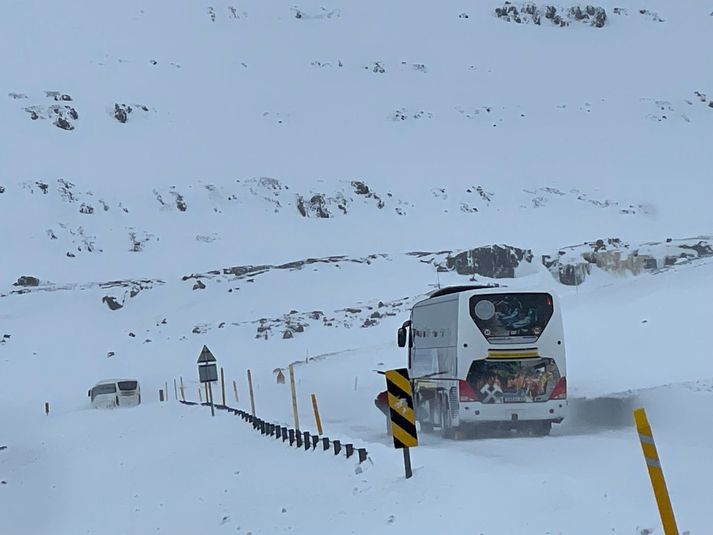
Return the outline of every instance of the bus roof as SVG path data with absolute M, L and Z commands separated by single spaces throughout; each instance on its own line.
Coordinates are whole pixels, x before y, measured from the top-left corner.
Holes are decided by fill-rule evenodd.
M 466 291 L 487 289 L 502 288 L 503 286 L 496 284 L 490 284 L 486 285 L 462 285 L 443 288 L 436 290 L 429 294 L 429 298 L 438 297 Z

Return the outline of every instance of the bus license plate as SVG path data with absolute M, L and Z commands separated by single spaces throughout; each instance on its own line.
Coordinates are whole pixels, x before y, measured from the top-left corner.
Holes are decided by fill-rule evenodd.
M 513 403 L 526 402 L 527 400 L 526 396 L 510 395 L 506 395 L 502 400 L 506 403 Z

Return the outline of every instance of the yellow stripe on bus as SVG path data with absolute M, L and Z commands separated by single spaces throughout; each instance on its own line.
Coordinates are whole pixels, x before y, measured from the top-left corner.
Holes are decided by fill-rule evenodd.
M 536 349 L 532 351 L 516 351 L 512 352 L 500 351 L 488 351 L 488 358 L 493 359 L 532 358 L 539 357 L 539 353 Z

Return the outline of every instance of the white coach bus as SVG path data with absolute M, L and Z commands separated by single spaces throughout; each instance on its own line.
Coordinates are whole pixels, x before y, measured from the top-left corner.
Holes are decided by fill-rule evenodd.
M 423 431 L 428 432 L 438 427 L 444 437 L 453 437 L 458 430 L 469 426 L 484 429 L 514 429 L 527 434 L 548 435 L 553 423 L 561 423 L 566 414 L 567 398 L 564 334 L 559 304 L 554 295 L 544 292 L 514 290 L 496 287 L 460 286 L 441 289 L 414 305 L 410 319 L 398 330 L 398 343 L 400 347 L 408 346 L 408 367 L 413 386 L 416 415 Z

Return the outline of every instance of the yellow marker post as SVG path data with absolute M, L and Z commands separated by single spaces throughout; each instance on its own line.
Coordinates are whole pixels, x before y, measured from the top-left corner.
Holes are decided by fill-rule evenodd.
M 634 411 L 634 417 L 641 445 L 660 514 L 665 535 L 678 535 L 678 531 L 663 472 L 651 429 L 644 408 L 639 408 Z
M 316 426 L 317 426 L 318 435 L 322 435 L 323 431 L 317 403 L 316 395 L 313 393 L 311 396 Z

